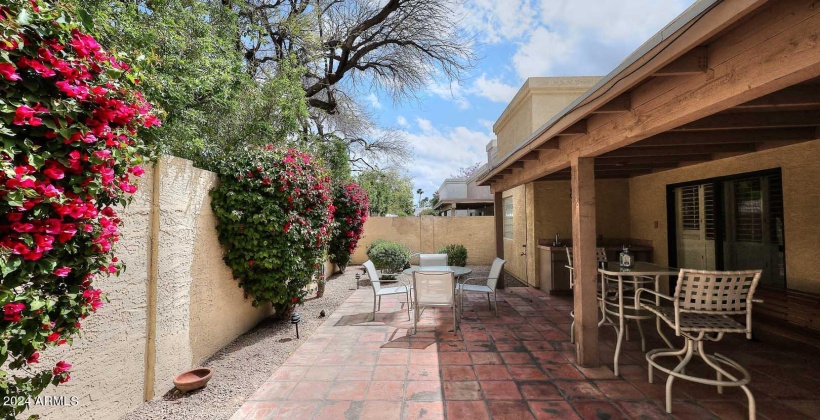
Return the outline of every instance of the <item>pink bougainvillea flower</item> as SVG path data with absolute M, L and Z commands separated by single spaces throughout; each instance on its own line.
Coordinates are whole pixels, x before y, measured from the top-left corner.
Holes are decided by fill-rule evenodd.
M 64 361 L 59 361 L 53 369 L 53 374 L 55 375 L 59 375 L 65 372 L 69 372 L 72 367 L 72 365 Z
M 4 321 L 15 322 L 19 322 L 21 319 L 21 313 L 26 307 L 26 305 L 22 303 L 7 303 L 3 308 L 4 313 L 3 317 Z
M 43 173 L 48 177 L 55 180 L 59 180 L 64 178 L 65 174 L 63 170 L 58 167 L 54 166 L 44 169 Z
M 8 63 L 0 63 L 0 75 L 8 81 L 19 81 L 23 79 L 16 72 L 16 68 L 12 64 Z
M 71 271 L 71 267 L 64 266 L 59 268 L 55 269 L 54 274 L 59 277 L 67 277 Z
M 145 173 L 144 169 L 140 166 L 135 166 L 131 168 L 130 167 L 129 172 L 136 176 L 141 176 Z

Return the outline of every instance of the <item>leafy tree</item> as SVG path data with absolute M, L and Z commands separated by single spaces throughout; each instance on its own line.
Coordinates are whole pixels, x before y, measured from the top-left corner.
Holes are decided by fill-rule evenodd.
M 384 90 L 397 99 L 406 98 L 425 86 L 432 77 L 442 75 L 450 81 L 458 79 L 463 71 L 471 65 L 472 56 L 469 39 L 456 28 L 456 3 L 442 0 L 389 0 L 383 1 L 361 0 L 247 0 L 237 3 L 242 27 L 236 38 L 248 63 L 248 69 L 255 77 L 269 64 L 295 55 L 307 70 L 303 88 L 311 106 L 332 113 L 337 111 L 339 97 L 352 96 L 374 87 Z
M 254 78 L 248 73 L 244 58 L 235 43 L 239 22 L 236 11 L 217 2 L 201 0 L 125 1 L 103 0 L 70 0 L 77 8 L 87 12 L 88 22 L 94 22 L 102 40 L 114 49 L 139 58 L 143 73 L 141 86 L 148 98 L 167 113 L 162 127 L 151 134 L 151 140 L 162 145 L 166 152 L 193 160 L 201 166 L 210 166 L 210 162 L 219 160 L 226 151 L 247 143 L 284 143 L 286 138 L 293 140 L 294 133 L 299 133 L 307 121 L 307 108 L 301 83 L 304 70 L 293 58 L 279 61 L 275 66 L 264 68 L 265 78 Z
M 394 214 L 400 216 L 407 216 L 413 214 L 413 198 L 412 181 L 407 177 L 400 174 L 396 169 L 385 171 L 369 171 L 361 173 L 357 176 L 357 183 L 366 191 L 370 201 L 370 211 L 371 215 L 380 216 L 384 216 L 388 214 Z

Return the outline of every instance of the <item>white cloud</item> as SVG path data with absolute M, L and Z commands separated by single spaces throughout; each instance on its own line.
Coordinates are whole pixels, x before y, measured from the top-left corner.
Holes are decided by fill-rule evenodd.
M 500 77 L 496 78 L 488 79 L 484 73 L 475 82 L 471 91 L 471 92 L 495 102 L 508 103 L 518 91 L 518 87 L 513 86 L 502 82 Z
M 464 4 L 465 12 L 465 18 L 462 23 L 466 30 L 484 42 L 494 43 L 517 38 L 524 35 L 533 22 L 533 18 L 537 16 L 536 9 L 532 4 L 532 0 L 473 0 Z
M 433 126 L 430 120 L 418 117 L 417 120 L 418 127 L 425 133 L 428 134 L 436 134 L 438 133 Z
M 493 138 L 490 133 L 472 130 L 462 126 L 440 130 L 435 129 L 430 126 L 421 133 L 404 132 L 403 135 L 414 150 L 414 161 L 409 170 L 414 183 L 414 188 L 420 188 L 431 194 L 438 189 L 442 181 L 460 168 L 486 161 L 485 145 Z M 418 119 L 420 126 L 429 124 L 428 120 Z
M 562 62 L 568 61 L 575 46 L 575 41 L 557 32 L 551 31 L 545 27 L 540 26 L 531 33 L 529 39 L 521 45 L 513 57 L 513 63 L 517 74 L 523 79 L 530 77 L 547 76 L 556 65 Z
M 409 123 L 407 119 L 403 116 L 398 116 L 397 119 L 397 124 L 401 127 L 408 127 L 409 125 Z
M 381 109 L 382 105 L 378 98 L 374 93 L 370 93 L 365 99 L 374 109 Z
M 434 82 L 429 85 L 428 91 L 444 99 L 450 100 L 456 103 L 460 109 L 465 109 L 469 108 L 469 102 L 465 97 L 460 84 L 456 80 L 449 83 L 443 82 Z
M 478 123 L 483 127 L 489 132 L 492 132 L 493 126 L 495 122 L 490 120 L 482 119 L 478 119 Z
M 568 31 L 585 33 L 586 36 L 600 38 L 606 43 L 629 41 L 644 41 L 663 27 L 694 1 L 688 0 L 633 0 L 611 1 L 589 0 L 540 0 L 540 21 L 551 26 L 562 26 Z

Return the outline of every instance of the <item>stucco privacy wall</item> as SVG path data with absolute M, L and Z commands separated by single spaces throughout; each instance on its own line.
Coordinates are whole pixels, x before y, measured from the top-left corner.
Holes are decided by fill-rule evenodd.
M 432 253 L 439 247 L 449 244 L 463 244 L 468 250 L 468 264 L 490 264 L 495 257 L 494 220 L 492 216 L 463 217 L 450 217 L 423 216 L 419 217 L 369 217 L 365 223 L 363 236 L 352 258 L 352 263 L 361 264 L 367 260 L 366 247 L 376 239 L 383 239 L 404 244 L 411 252 Z
M 655 261 L 666 265 L 668 258 L 666 202 L 666 186 L 670 184 L 776 168 L 782 168 L 787 285 L 791 289 L 820 294 L 820 259 L 817 254 L 820 247 L 820 151 L 820 141 L 812 141 L 690 166 L 632 178 L 629 187 L 630 201 L 631 237 L 652 240 L 655 248 Z
M 47 391 L 48 395 L 78 396 L 79 404 L 74 407 L 37 407 L 33 412 L 52 418 L 110 419 L 120 417 L 142 403 L 146 387 L 146 348 L 147 314 L 150 305 L 156 304 L 156 332 L 154 365 L 153 396 L 161 396 L 173 387 L 172 378 L 180 372 L 195 366 L 253 326 L 270 313 L 269 307 L 253 308 L 223 263 L 208 192 L 216 182 L 216 174 L 191 167 L 191 161 L 177 158 L 164 158 L 157 169 L 146 171 L 132 204 L 121 213 L 124 224 L 122 239 L 117 246 L 119 258 L 127 264 L 124 275 L 101 280 L 99 284 L 111 301 L 84 323 L 84 336 L 71 347 L 67 346 L 49 354 L 49 360 L 41 359 L 46 364 L 65 359 L 74 365 L 71 382 Z M 155 304 L 146 293 L 151 270 L 150 255 L 152 244 L 158 246 L 155 273 L 158 287 Z M 157 236 L 151 237 L 152 204 L 159 202 Z M 153 192 L 153 174 L 159 174 L 159 191 Z

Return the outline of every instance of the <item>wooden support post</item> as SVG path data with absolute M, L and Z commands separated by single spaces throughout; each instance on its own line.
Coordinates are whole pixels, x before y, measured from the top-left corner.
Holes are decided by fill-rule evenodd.
M 504 259 L 503 227 L 504 213 L 502 192 L 496 191 L 494 194 L 494 212 L 495 230 L 496 252 L 496 257 Z M 497 284 L 497 288 L 504 289 L 505 283 L 503 269 Z
M 584 367 L 594 367 L 599 365 L 598 330 L 598 303 L 596 290 L 597 274 L 596 251 L 596 215 L 594 158 L 582 158 L 574 155 L 571 159 L 572 226 L 573 238 L 573 262 L 575 279 L 574 302 L 576 348 L 577 362 Z

